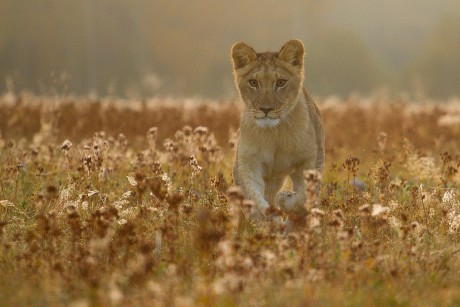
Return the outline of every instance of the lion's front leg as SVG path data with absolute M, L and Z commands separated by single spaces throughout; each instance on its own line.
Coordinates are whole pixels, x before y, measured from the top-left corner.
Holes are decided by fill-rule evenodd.
M 247 198 L 255 202 L 255 207 L 252 213 L 256 215 L 265 215 L 266 210 L 269 208 L 269 203 L 264 197 L 265 184 L 263 179 L 262 172 L 262 168 L 253 165 L 252 168 L 249 163 L 248 163 L 243 160 L 237 160 L 234 165 L 233 171 L 233 175 L 235 184 L 242 188 L 246 198 Z
M 269 206 L 274 208 L 278 206 L 277 203 L 277 195 L 280 190 L 282 186 L 284 181 L 284 177 L 276 177 L 268 179 L 265 182 L 265 194 L 264 192 L 265 198 L 269 204 Z

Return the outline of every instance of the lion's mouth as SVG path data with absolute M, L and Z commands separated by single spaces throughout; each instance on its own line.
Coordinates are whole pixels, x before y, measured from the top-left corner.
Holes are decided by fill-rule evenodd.
M 278 126 L 280 123 L 280 119 L 278 118 L 263 117 L 261 118 L 255 118 L 256 123 L 259 127 L 263 128 L 274 127 Z

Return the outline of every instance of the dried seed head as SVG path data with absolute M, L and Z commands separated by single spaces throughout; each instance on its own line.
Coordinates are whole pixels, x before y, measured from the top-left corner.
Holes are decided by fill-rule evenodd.
M 333 218 L 329 223 L 330 226 L 336 227 L 340 228 L 344 226 L 344 223 L 342 219 L 337 218 Z
M 317 215 L 313 216 L 312 216 L 309 221 L 309 228 L 312 229 L 319 227 L 321 225 L 321 221 Z
M 151 138 L 156 139 L 158 134 L 158 128 L 156 127 L 152 127 L 148 130 L 147 137 Z
M 322 210 L 318 208 L 314 208 L 310 210 L 310 213 L 315 216 L 324 216 L 325 214 L 326 213 Z
M 454 191 L 452 190 L 447 190 L 444 194 L 442 198 L 442 203 L 446 205 L 452 205 L 456 203 L 456 196 Z
M 366 213 L 370 213 L 371 211 L 371 205 L 369 204 L 364 204 L 362 205 L 357 209 L 361 212 Z
M 381 153 L 383 153 L 385 150 L 387 139 L 387 134 L 384 132 L 380 132 L 379 136 L 378 137 L 378 146 Z
M 118 136 L 118 141 L 122 143 L 125 143 L 127 139 L 126 140 L 126 136 L 122 133 L 121 132 Z
M 320 171 L 316 170 L 305 170 L 304 173 L 304 180 L 308 183 L 318 183 L 322 181 L 322 175 Z
M 193 130 L 192 131 L 192 127 L 191 127 L 187 125 L 182 128 L 184 129 L 182 129 L 185 136 L 189 136 L 191 135 Z
M 230 199 L 232 200 L 236 199 L 237 200 L 243 200 L 244 198 L 244 194 L 241 188 L 237 186 L 232 186 L 227 190 L 227 194 Z
M 342 210 L 340 209 L 336 209 L 338 210 L 335 210 L 332 212 L 335 217 L 343 220 L 344 216 Z
M 191 204 L 187 203 L 185 204 L 183 204 L 182 207 L 184 213 L 186 214 L 190 214 L 192 212 L 193 208 Z
M 379 204 L 374 204 L 372 207 L 372 211 L 371 216 L 373 217 L 377 217 L 384 216 L 390 212 L 390 208 L 389 207 L 385 207 Z
M 152 150 L 156 149 L 155 148 L 158 135 L 158 128 L 156 127 L 152 127 L 148 130 L 147 134 L 147 138 L 149 145 L 151 149 Z
M 194 134 L 202 136 L 208 134 L 208 128 L 203 126 L 199 126 L 195 128 L 193 132 L 194 132 Z
M 349 172 L 355 177 L 357 172 L 359 169 L 360 160 L 357 157 L 351 156 L 343 163 L 343 168 Z
M 236 146 L 238 142 L 239 134 L 239 130 L 237 131 L 232 130 L 234 129 L 230 129 L 229 134 L 229 140 L 228 142 L 231 148 L 237 147 Z
M 66 204 L 65 209 L 66 211 L 69 215 L 75 213 L 76 211 L 76 207 L 75 203 L 71 202 L 71 203 Z
M 337 234 L 337 239 L 342 240 L 340 241 L 344 241 L 348 239 L 349 237 L 349 233 L 346 231 L 338 231 Z
M 130 176 L 126 176 L 126 177 L 131 185 L 133 186 L 137 186 L 138 184 L 135 178 Z
M 192 175 L 193 177 L 199 173 L 201 172 L 202 168 L 198 163 L 198 162 L 194 155 L 191 155 L 189 159 L 189 163 L 192 168 Z
M 183 131 L 181 130 L 179 130 L 175 132 L 174 137 L 176 141 L 180 143 L 184 141 L 185 137 L 185 135 Z
M 271 216 L 281 216 L 282 214 L 282 210 L 280 208 L 273 206 L 272 206 L 268 208 L 266 212 L 266 215 Z
M 169 139 L 165 139 L 163 143 L 163 145 L 166 150 L 166 151 L 171 152 L 173 152 L 177 150 L 176 145 L 173 140 Z
M 125 219 L 119 219 L 117 223 L 120 225 L 124 225 L 127 224 L 127 220 Z
M 60 148 L 61 148 L 62 151 L 69 151 L 72 146 L 72 144 L 67 138 L 62 144 Z
M 97 190 L 90 190 L 92 191 L 88 191 L 87 196 L 90 197 L 99 193 L 99 191 Z

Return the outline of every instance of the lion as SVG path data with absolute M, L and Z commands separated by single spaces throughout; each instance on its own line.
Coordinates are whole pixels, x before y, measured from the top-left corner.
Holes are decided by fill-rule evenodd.
M 287 213 L 292 212 L 305 212 L 306 197 L 304 175 L 304 170 L 315 170 L 322 172 L 324 164 L 324 133 L 322 116 L 317 106 L 303 86 L 304 78 L 304 44 L 299 40 L 290 40 L 277 52 L 265 52 L 259 53 L 243 42 L 236 43 L 231 50 L 235 85 L 243 102 L 243 107 L 240 123 L 240 134 L 237 144 L 236 157 L 233 168 L 234 183 L 242 189 L 246 197 L 254 202 L 255 213 L 266 216 L 268 208 L 280 208 Z M 292 182 L 293 191 L 279 193 L 288 175 Z

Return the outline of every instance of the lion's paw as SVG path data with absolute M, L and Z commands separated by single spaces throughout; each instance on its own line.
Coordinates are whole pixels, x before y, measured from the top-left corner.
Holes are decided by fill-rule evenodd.
M 307 215 L 307 210 L 306 210 L 303 198 L 298 196 L 300 195 L 295 192 L 291 192 L 283 191 L 278 194 L 277 199 L 278 206 L 286 213 L 289 215 L 298 215 L 303 216 Z

